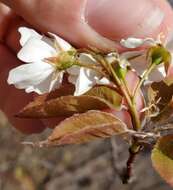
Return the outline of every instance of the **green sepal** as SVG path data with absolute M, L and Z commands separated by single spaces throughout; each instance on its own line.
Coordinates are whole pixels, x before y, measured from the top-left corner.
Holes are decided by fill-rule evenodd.
M 151 63 L 157 65 L 158 65 L 162 63 L 170 63 L 171 61 L 171 55 L 169 51 L 164 47 L 160 45 L 156 45 L 158 46 L 151 47 L 148 52 L 148 58 L 149 58 Z

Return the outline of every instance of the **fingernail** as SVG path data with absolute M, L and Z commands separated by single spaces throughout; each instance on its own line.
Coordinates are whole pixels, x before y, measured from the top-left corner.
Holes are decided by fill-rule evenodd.
M 153 1 L 149 0 L 141 0 L 143 1 L 135 0 L 120 0 L 122 1 L 116 0 L 88 0 L 87 3 L 85 15 L 89 25 L 93 28 L 99 33 L 108 38 L 112 40 L 119 40 L 123 38 L 126 38 L 130 36 L 137 37 L 149 37 L 153 35 L 157 31 L 159 27 L 162 23 L 164 19 L 164 13 Z

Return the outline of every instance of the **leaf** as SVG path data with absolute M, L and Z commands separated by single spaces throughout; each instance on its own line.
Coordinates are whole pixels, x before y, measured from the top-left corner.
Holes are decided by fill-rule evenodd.
M 16 116 L 22 118 L 43 118 L 62 117 L 67 117 L 71 116 L 76 113 L 83 113 L 89 110 L 101 110 L 107 108 L 109 108 L 110 105 L 102 99 L 101 99 L 97 97 L 89 96 L 83 95 L 85 96 L 64 96 L 53 99 L 46 101 L 40 101 L 38 98 L 37 101 L 32 102 L 25 107 L 24 109 L 19 112 Z
M 110 87 L 104 86 L 97 86 L 93 88 L 86 93 L 86 95 L 99 97 L 100 98 L 104 100 L 109 104 L 110 104 L 110 107 L 118 109 L 121 107 L 122 101 L 122 96 L 120 94 Z
M 152 152 L 152 162 L 154 167 L 157 171 L 162 177 L 168 183 L 172 186 L 173 186 L 173 135 L 167 135 L 169 136 L 162 137 L 157 143 L 155 147 Z
M 34 99 L 34 101 L 42 103 L 40 102 L 42 102 L 53 99 L 59 97 L 69 95 L 73 95 L 73 94 L 75 90 L 75 86 L 69 83 L 66 83 L 64 84 L 59 88 L 53 91 L 52 91 L 49 93 L 38 96 L 37 95 Z
M 149 106 L 153 109 L 149 110 L 152 111 L 156 113 L 154 117 L 152 118 L 152 122 L 156 124 L 157 122 L 160 126 L 161 122 L 162 124 L 167 123 L 170 118 L 172 117 L 173 113 L 173 85 L 169 86 L 162 81 L 162 82 L 153 83 L 149 88 L 148 92 L 149 104 L 150 104 Z
M 165 83 L 163 81 L 161 82 L 156 82 L 151 85 L 151 88 L 158 94 L 155 97 L 155 101 L 156 103 L 159 98 L 160 100 L 157 105 L 158 105 L 159 109 L 162 110 L 169 104 L 172 99 L 173 95 L 173 85 L 169 86 Z
M 53 132 L 50 136 L 47 141 L 41 142 L 40 141 L 39 146 L 56 146 L 72 144 L 80 144 L 99 139 L 108 138 L 114 135 L 116 135 L 124 133 L 128 130 L 125 124 L 120 120 L 113 115 L 111 114 L 99 111 L 88 111 L 88 112 L 81 114 L 77 114 L 63 121 L 55 128 Z
M 158 123 L 158 125 L 162 125 L 170 123 L 172 123 L 173 119 L 172 121 L 173 113 L 173 100 L 166 106 L 165 107 L 157 116 L 152 119 L 152 120 L 154 124 Z

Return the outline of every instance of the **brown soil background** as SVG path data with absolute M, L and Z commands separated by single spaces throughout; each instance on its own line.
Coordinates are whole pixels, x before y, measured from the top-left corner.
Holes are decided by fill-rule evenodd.
M 25 136 L 20 133 L 11 127 L 4 115 L 0 112 L 0 186 L 0 190 L 117 190 L 169 190 L 173 189 L 166 184 L 152 168 L 150 157 L 150 150 L 143 151 L 138 157 L 134 166 L 134 178 L 133 183 L 126 185 L 122 185 L 118 175 L 113 171 L 112 154 L 110 140 L 98 141 L 83 145 L 70 146 L 61 148 L 41 149 L 35 149 L 21 144 L 22 141 L 43 139 L 50 131 L 46 131 L 40 135 Z M 123 143 L 120 139 L 116 139 L 116 164 L 118 168 L 122 168 L 125 164 L 127 156 L 127 145 Z M 173 0 L 169 1 L 173 4 Z

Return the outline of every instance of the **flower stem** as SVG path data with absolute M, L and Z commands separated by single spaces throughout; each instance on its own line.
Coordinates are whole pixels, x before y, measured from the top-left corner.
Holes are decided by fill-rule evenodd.
M 135 131 L 136 129 L 136 131 L 140 129 L 141 125 L 141 124 L 138 112 L 136 108 L 136 104 L 133 100 L 133 97 L 130 96 L 128 88 L 124 82 L 122 81 L 124 80 L 119 79 L 114 70 L 111 64 L 108 64 L 112 73 L 114 80 L 114 81 L 116 84 L 120 89 L 126 100 L 129 107 L 130 112 L 132 119 L 133 127 Z
M 146 79 L 156 66 L 157 65 L 152 63 L 148 68 L 143 74 L 142 78 L 141 79 L 137 85 L 134 91 L 134 99 L 135 99 L 139 90 L 143 84 Z

